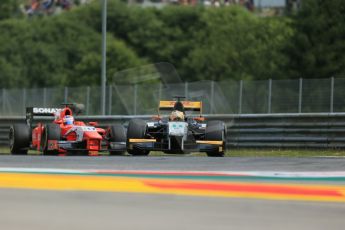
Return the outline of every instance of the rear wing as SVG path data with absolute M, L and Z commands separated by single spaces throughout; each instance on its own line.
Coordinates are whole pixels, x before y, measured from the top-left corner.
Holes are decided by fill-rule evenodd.
M 202 112 L 202 102 L 200 101 L 180 101 L 183 105 L 185 111 L 199 111 L 201 114 Z M 169 110 L 173 109 L 177 101 L 160 101 L 159 104 L 159 109 L 162 110 Z
M 26 110 L 26 123 L 30 126 L 31 126 L 34 116 L 55 116 L 55 113 L 61 111 L 61 108 L 50 108 L 32 107 L 27 107 Z

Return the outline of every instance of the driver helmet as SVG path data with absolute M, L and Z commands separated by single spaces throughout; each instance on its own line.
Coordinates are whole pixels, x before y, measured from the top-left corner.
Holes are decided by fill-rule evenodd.
M 184 121 L 184 113 L 180 111 L 176 110 L 172 111 L 169 117 L 170 121 Z
M 67 125 L 72 125 L 74 122 L 74 117 L 69 115 L 66 115 L 63 120 L 64 124 Z

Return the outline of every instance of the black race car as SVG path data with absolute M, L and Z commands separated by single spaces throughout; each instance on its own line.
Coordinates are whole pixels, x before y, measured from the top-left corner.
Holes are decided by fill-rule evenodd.
M 208 156 L 219 157 L 223 157 L 226 147 L 226 126 L 224 122 L 216 120 L 205 121 L 205 117 L 202 116 L 202 101 L 181 101 L 182 97 L 176 97 L 175 101 L 160 101 L 158 111 L 158 115 L 153 117 L 151 121 L 146 121 L 138 119 L 134 119 L 129 122 L 127 133 L 127 150 L 130 155 L 148 155 L 150 151 L 162 151 L 166 153 L 180 154 L 194 152 L 206 152 Z M 160 112 L 166 110 L 170 111 L 169 116 L 162 116 Z M 186 115 L 191 111 L 198 111 L 199 115 Z

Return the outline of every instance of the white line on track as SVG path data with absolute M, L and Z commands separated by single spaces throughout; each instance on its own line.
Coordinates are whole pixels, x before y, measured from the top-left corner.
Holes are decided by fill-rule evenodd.
M 316 171 L 300 172 L 270 171 L 175 171 L 169 170 L 165 171 L 157 170 L 96 170 L 85 170 L 63 169 L 55 168 L 57 169 L 45 168 L 34 168 L 4 167 L 0 167 L 0 173 L 40 173 L 73 174 L 146 174 L 175 175 L 190 175 L 201 176 L 205 175 L 210 176 L 244 176 L 265 177 L 288 178 L 332 178 L 336 177 L 338 178 L 345 177 L 345 171 L 334 171 L 320 172 Z

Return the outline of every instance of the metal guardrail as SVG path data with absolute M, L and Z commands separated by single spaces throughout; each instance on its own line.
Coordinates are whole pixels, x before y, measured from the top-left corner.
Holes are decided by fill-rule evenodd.
M 205 115 L 210 120 L 222 120 L 227 123 L 228 131 L 227 142 L 229 148 L 238 147 L 269 148 L 345 148 L 345 113 L 309 113 L 303 114 L 297 113 L 295 114 L 253 114 L 231 115 Z M 116 123 L 126 124 L 129 120 L 133 118 L 150 119 L 151 116 L 143 115 L 141 116 L 81 116 L 77 118 L 84 121 L 98 121 L 101 126 L 104 126 Z M 8 136 L 9 126 L 13 123 L 17 123 L 24 122 L 25 118 L 21 116 L 15 117 L 0 117 L 0 145 L 4 146 L 8 144 Z M 42 120 L 50 120 L 43 117 Z

